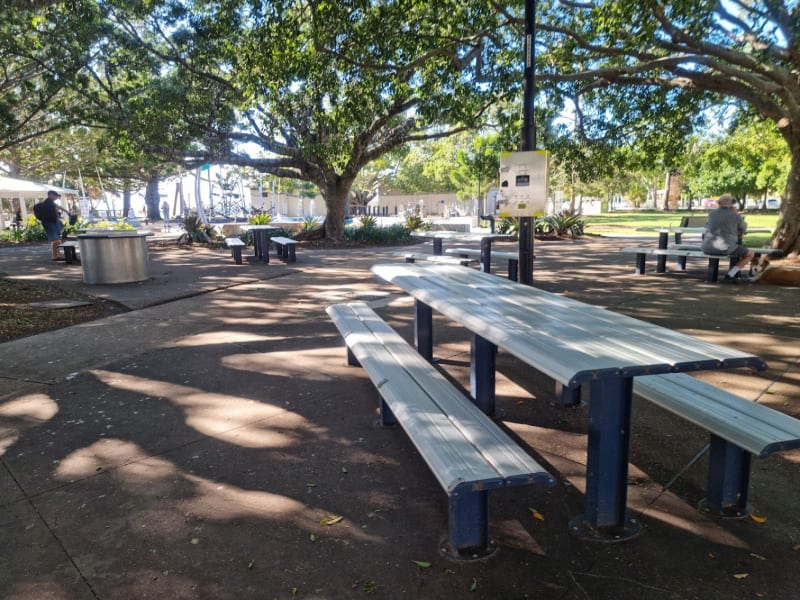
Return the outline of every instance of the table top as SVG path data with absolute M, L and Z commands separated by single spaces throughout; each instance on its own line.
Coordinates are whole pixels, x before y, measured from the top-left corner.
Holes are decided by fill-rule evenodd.
M 457 239 L 463 241 L 468 241 L 472 240 L 477 241 L 487 238 L 496 239 L 507 239 L 513 237 L 507 234 L 487 233 L 473 233 L 450 231 L 429 231 L 425 232 L 412 232 L 411 236 L 416 237 L 434 239 L 434 238 L 443 239 Z
M 80 239 L 107 238 L 124 238 L 145 237 L 155 235 L 150 231 L 118 230 L 94 230 L 88 229 L 86 230 L 80 230 L 76 238 Z
M 570 387 L 607 375 L 629 377 L 650 374 L 743 367 L 766 368 L 764 361 L 757 357 L 595 306 L 471 269 L 451 265 L 390 263 L 373 265 L 372 271 L 381 278 L 401 288 L 412 296 L 563 384 Z

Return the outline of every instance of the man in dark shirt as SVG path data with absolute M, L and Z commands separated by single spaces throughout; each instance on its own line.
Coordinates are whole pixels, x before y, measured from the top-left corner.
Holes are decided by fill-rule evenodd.
M 719 207 L 709 213 L 703 236 L 702 247 L 703 252 L 707 254 L 724 255 L 733 258 L 738 261 L 728 272 L 722 281 L 730 283 L 739 281 L 741 277 L 741 269 L 751 261 L 755 255 L 751 249 L 741 245 L 740 241 L 746 230 L 746 224 L 743 217 L 736 211 L 736 203 L 731 195 L 725 194 L 719 198 L 718 203 Z
M 40 218 L 46 234 L 47 240 L 51 242 L 51 252 L 52 260 L 59 260 L 58 248 L 61 243 L 63 224 L 60 218 L 60 213 L 70 214 L 56 203 L 56 199 L 60 198 L 60 194 L 53 190 L 47 192 L 47 198 L 42 202 L 43 206 L 42 214 Z

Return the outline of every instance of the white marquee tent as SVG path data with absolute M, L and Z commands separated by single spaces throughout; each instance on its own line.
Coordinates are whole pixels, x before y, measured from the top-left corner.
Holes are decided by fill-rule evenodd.
M 73 189 L 27 181 L 8 177 L 0 176 L 0 229 L 4 229 L 6 225 L 4 199 L 8 199 L 19 198 L 20 200 L 31 199 L 44 199 L 49 190 L 54 190 L 62 194 L 72 194 L 77 195 L 78 191 Z M 21 201 L 20 206 L 23 220 L 27 218 L 27 211 L 25 203 Z M 13 215 L 13 207 L 11 213 Z

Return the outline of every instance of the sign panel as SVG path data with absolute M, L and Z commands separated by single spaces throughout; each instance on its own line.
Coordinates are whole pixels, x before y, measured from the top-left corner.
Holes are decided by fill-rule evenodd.
M 547 177 L 548 155 L 544 150 L 502 153 L 500 157 L 500 185 L 498 203 L 498 212 L 499 216 L 522 217 L 544 216 L 546 210 L 547 192 Z

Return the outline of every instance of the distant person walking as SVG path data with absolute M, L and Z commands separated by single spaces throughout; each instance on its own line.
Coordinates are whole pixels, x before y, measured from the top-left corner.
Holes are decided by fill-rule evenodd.
M 56 203 L 56 199 L 60 198 L 60 194 L 53 190 L 47 192 L 47 198 L 34 206 L 34 214 L 38 220 L 42 223 L 46 234 L 47 240 L 51 242 L 51 256 L 54 261 L 59 260 L 58 248 L 61 242 L 63 227 L 63 223 L 60 218 L 60 214 L 63 213 L 69 217 L 69 213 Z
M 164 229 L 168 231 L 169 225 L 169 205 L 166 200 L 162 203 L 161 207 L 161 212 L 164 224 Z
M 736 203 L 730 194 L 725 194 L 718 199 L 718 208 L 709 212 L 702 241 L 702 251 L 707 254 L 728 256 L 738 261 L 728 272 L 722 281 L 729 283 L 738 283 L 741 278 L 741 269 L 754 259 L 755 253 L 750 249 L 741 244 L 742 237 L 746 231 L 746 224 L 744 219 L 737 211 Z

